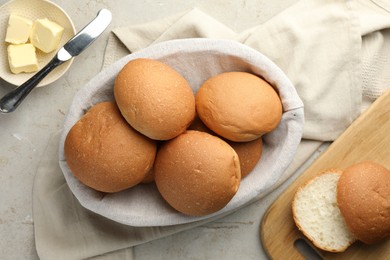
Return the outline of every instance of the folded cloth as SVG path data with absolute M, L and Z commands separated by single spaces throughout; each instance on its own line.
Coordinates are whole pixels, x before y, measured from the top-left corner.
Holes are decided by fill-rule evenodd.
M 274 184 L 278 182 L 293 159 L 302 136 L 304 120 L 303 109 L 303 104 L 298 96 L 294 87 L 284 73 L 267 58 L 260 53 L 242 44 L 229 40 L 198 38 L 178 39 L 155 44 L 125 57 L 97 75 L 84 86 L 75 96 L 64 121 L 63 132 L 60 141 L 59 159 L 61 168 L 69 187 L 81 204 L 86 208 L 120 223 L 133 226 L 157 226 L 182 224 L 200 220 L 231 211 L 267 194 Z M 235 195 L 224 208 L 215 213 L 204 216 L 186 216 L 175 211 L 163 201 L 161 196 L 154 185 L 140 185 L 124 191 L 112 194 L 103 194 L 80 183 L 74 176 L 68 166 L 64 153 L 64 143 L 69 130 L 92 105 L 102 101 L 113 100 L 113 87 L 116 76 L 126 63 L 131 59 L 149 58 L 158 60 L 170 66 L 182 75 L 188 82 L 195 94 L 205 79 L 223 72 L 236 70 L 249 72 L 260 75 L 277 89 L 283 105 L 283 114 L 277 129 L 263 137 L 263 149 L 261 161 L 256 165 L 251 174 L 240 182 L 240 187 Z
M 197 9 L 148 24 L 122 27 L 114 30 L 107 44 L 104 66 L 108 66 L 121 57 L 155 43 L 172 39 L 199 37 L 220 38 L 236 40 L 255 48 L 267 56 L 281 67 L 292 81 L 305 105 L 306 122 L 303 140 L 292 164 L 275 187 L 288 178 L 309 157 L 322 141 L 331 141 L 341 134 L 358 115 L 390 85 L 389 77 L 384 73 L 390 70 L 389 48 L 390 42 L 390 5 L 384 0 L 362 0 L 358 1 L 324 0 L 302 0 L 265 23 L 237 34 L 219 22 Z M 70 191 L 58 165 L 57 155 L 58 135 L 53 136 L 35 177 L 33 199 L 34 226 L 37 252 L 41 259 L 84 259 L 90 257 L 101 259 L 132 259 L 131 247 L 143 243 L 203 224 L 213 219 L 175 226 L 140 228 L 121 225 L 90 212 L 81 207 Z

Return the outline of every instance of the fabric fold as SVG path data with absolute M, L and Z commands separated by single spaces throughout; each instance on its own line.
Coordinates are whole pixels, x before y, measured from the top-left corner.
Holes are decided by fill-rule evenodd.
M 113 30 L 108 39 L 103 66 L 107 67 L 130 52 L 135 52 L 158 42 L 181 38 L 197 38 L 201 37 L 231 39 L 245 44 L 263 53 L 281 67 L 293 83 L 305 105 L 306 122 L 304 136 L 294 160 L 281 179 L 273 188 L 278 186 L 292 175 L 316 150 L 323 141 L 332 141 L 344 131 L 356 117 L 378 97 L 390 84 L 389 74 L 390 66 L 390 4 L 384 0 L 302 0 L 264 23 L 239 33 L 233 31 L 212 17 L 197 9 L 175 15 L 146 24 L 124 26 Z M 52 137 L 35 177 L 33 192 L 33 211 L 35 238 L 37 251 L 41 259 L 133 259 L 132 247 L 159 238 L 205 224 L 213 219 L 187 224 L 162 227 L 138 228 L 122 225 L 104 218 L 87 210 L 80 205 L 71 192 L 58 165 L 58 141 L 59 137 L 56 133 Z
M 251 29 L 249 36 L 244 33 L 245 39 L 244 43 L 260 51 L 276 63 L 288 76 L 294 84 L 305 105 L 305 123 L 304 138 L 325 141 L 331 141 L 341 134 L 360 113 L 361 97 L 362 93 L 360 80 L 360 51 L 361 41 L 357 18 L 354 14 L 349 2 L 336 0 L 323 3 L 316 1 L 300 1 L 286 12 L 281 13 L 276 17 L 259 26 L 255 29 Z
M 79 259 L 118 259 L 133 259 L 131 251 L 132 247 L 144 243 L 161 238 L 205 224 L 233 213 L 229 212 L 212 218 L 185 224 L 160 227 L 132 227 L 112 221 L 83 208 L 74 196 L 68 186 L 58 164 L 53 162 L 57 157 L 60 133 L 54 133 L 50 139 L 46 150 L 43 155 L 43 159 L 36 173 L 34 181 L 33 211 L 34 219 L 34 228 L 37 253 L 41 259 L 56 259 L 60 260 Z M 314 153 L 321 143 L 316 141 L 306 141 L 301 143 L 296 154 L 296 158 L 287 170 L 286 176 L 290 176 L 294 172 Z M 288 177 L 284 177 L 274 188 L 278 186 Z
M 332 141 L 343 132 L 360 113 L 362 100 L 362 92 L 360 66 L 360 59 L 361 37 L 358 18 L 353 9 L 351 1 L 318 1 L 302 0 L 266 22 L 260 25 L 240 33 L 236 33 L 198 9 L 194 9 L 186 13 L 161 20 L 161 26 L 151 26 L 151 24 L 159 24 L 159 21 L 143 25 L 138 25 L 116 29 L 111 37 L 116 37 L 132 52 L 159 42 L 180 38 L 194 38 L 211 37 L 237 40 L 259 51 L 271 59 L 284 71 L 294 84 L 305 105 L 305 125 L 304 138 L 323 141 Z M 139 42 L 135 39 L 143 38 L 144 34 L 156 36 Z M 162 31 L 158 33 L 155 31 L 158 27 Z

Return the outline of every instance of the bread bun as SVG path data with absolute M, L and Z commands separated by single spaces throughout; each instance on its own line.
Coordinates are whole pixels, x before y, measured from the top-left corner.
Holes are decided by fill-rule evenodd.
M 196 115 L 193 121 L 187 129 L 188 130 L 193 130 L 197 131 L 204 132 L 208 133 L 212 135 L 218 135 L 215 133 L 206 126 L 201 120 L 198 115 Z
M 142 183 L 144 183 L 145 184 L 154 182 L 154 167 L 152 167 L 146 174 L 144 178 L 141 182 Z
M 233 197 L 236 193 L 239 187 L 241 176 L 238 156 L 234 150 L 223 140 L 207 133 L 196 131 L 186 131 L 186 132 L 171 140 L 162 145 L 158 152 L 154 166 L 155 180 L 158 189 L 162 196 L 174 209 L 185 214 L 193 216 L 200 216 L 213 213 L 223 208 Z
M 66 137 L 64 150 L 67 163 L 74 176 L 86 185 L 96 190 L 104 192 L 117 192 L 126 189 L 135 185 L 142 181 L 153 164 L 156 152 L 156 145 L 154 141 L 142 135 L 133 129 L 125 120 L 121 115 L 119 110 L 114 102 L 103 102 L 95 105 L 72 127 Z
M 258 139 L 252 141 L 246 142 L 238 142 L 228 141 L 228 144 L 234 149 L 237 154 L 239 158 L 241 171 L 241 178 L 243 178 L 247 176 L 255 167 L 261 158 L 263 145 L 262 138 L 258 138 Z
M 226 72 L 215 76 L 204 82 L 200 88 L 196 96 L 196 108 L 199 116 L 206 126 L 219 135 L 229 140 L 238 142 L 247 141 L 252 141 L 273 130 L 277 127 L 281 119 L 282 113 L 282 103 L 277 93 L 269 83 L 259 77 L 249 73 L 243 72 Z
M 154 182 L 154 164 L 151 169 L 147 172 L 144 178 L 141 182 L 141 183 L 146 184 Z M 157 152 L 162 143 L 166 142 L 164 141 L 156 141 L 157 147 Z
M 184 77 L 167 65 L 159 61 L 148 59 L 135 59 L 126 64 L 116 77 L 114 85 L 114 93 L 115 99 L 122 114 L 130 125 L 138 131 L 152 139 L 161 140 L 167 140 L 173 138 L 186 130 L 195 116 L 195 100 L 193 92 L 189 84 Z
M 312 179 L 298 189 L 293 199 L 292 206 L 292 212 L 294 220 L 299 230 L 317 247 L 323 250 L 334 252 L 344 252 L 356 239 L 349 229 L 337 205 L 336 190 L 338 181 L 342 173 L 341 170 L 335 169 L 325 171 Z
M 337 200 L 340 210 L 344 217 L 349 227 L 356 237 L 361 241 L 368 244 L 376 243 L 390 235 L 390 171 L 376 163 L 367 161 L 350 166 L 345 169 L 338 183 L 337 190 Z
M 235 151 L 239 157 L 241 172 L 241 180 L 245 177 L 252 171 L 259 161 L 261 159 L 263 144 L 261 136 L 260 138 L 247 142 L 234 142 L 229 140 L 225 140 Z M 188 130 L 194 130 L 208 133 L 212 135 L 218 135 L 210 130 L 201 120 L 197 115 L 193 122 L 188 128 Z

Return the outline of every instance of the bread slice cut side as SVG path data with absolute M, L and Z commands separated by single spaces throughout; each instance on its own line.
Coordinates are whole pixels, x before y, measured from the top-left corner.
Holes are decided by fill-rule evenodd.
M 308 239 L 317 247 L 323 250 L 334 252 L 344 252 L 356 239 L 347 226 L 337 204 L 337 184 L 342 171 L 337 170 L 329 170 L 320 174 L 298 189 L 294 197 L 292 205 L 292 211 L 294 220 L 297 226 Z

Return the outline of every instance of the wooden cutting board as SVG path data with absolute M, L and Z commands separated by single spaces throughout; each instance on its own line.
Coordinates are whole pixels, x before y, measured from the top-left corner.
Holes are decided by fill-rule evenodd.
M 292 199 L 298 187 L 322 171 L 331 168 L 338 168 L 343 169 L 355 163 L 366 160 L 372 160 L 390 169 L 390 90 L 389 90 L 375 101 L 366 112 L 359 117 L 340 137 L 329 146 L 297 180 L 293 182 L 271 206 L 263 217 L 260 229 L 261 240 L 264 248 L 268 255 L 273 259 L 305 259 L 294 246 L 294 242 L 305 237 L 302 234 L 296 227 L 292 217 L 291 208 Z M 375 245 L 367 245 L 357 242 L 342 253 L 330 253 L 316 249 L 318 254 L 324 259 L 390 259 L 390 238 L 382 243 Z M 313 249 L 315 247 L 308 242 Z

